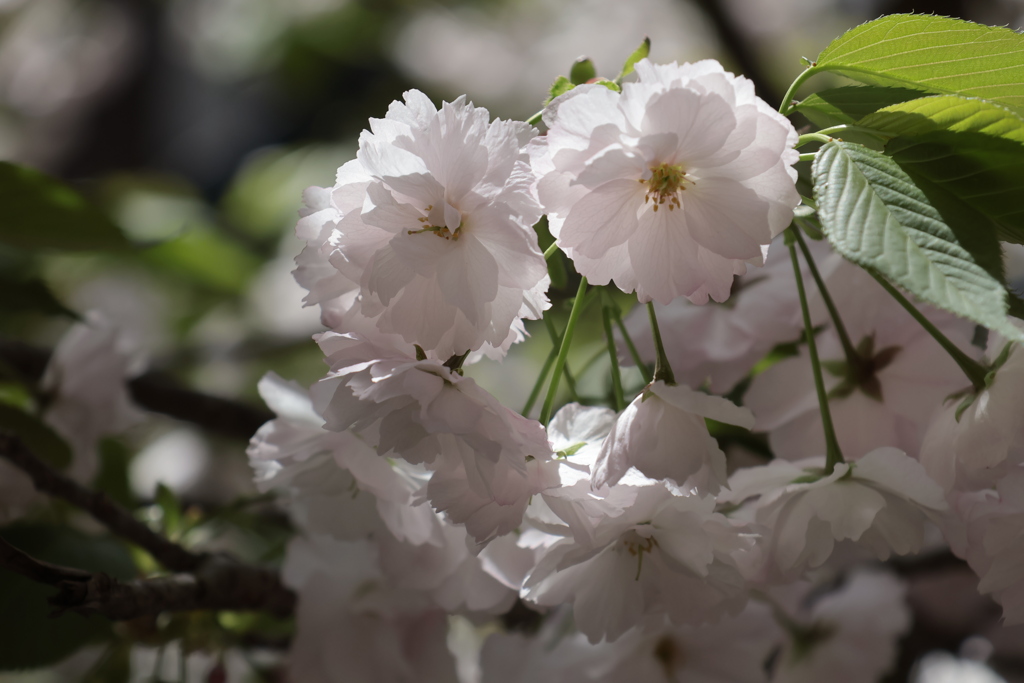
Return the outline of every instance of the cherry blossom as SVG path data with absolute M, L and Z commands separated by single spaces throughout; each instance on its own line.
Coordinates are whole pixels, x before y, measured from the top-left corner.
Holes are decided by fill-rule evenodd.
M 888 447 L 874 450 L 853 463 L 838 463 L 831 474 L 825 474 L 823 456 L 795 462 L 776 460 L 764 466 L 740 470 L 729 479 L 730 491 L 719 497 L 722 502 L 740 503 L 755 496 L 754 519 L 766 529 L 764 565 L 760 580 L 794 580 L 807 570 L 821 566 L 832 554 L 836 541 L 849 539 L 869 549 L 880 559 L 886 559 L 893 553 L 900 555 L 919 552 L 923 544 L 926 521 L 939 521 L 948 508 L 940 487 L 929 478 L 920 464 L 895 448 Z
M 435 509 L 446 512 L 451 521 L 465 524 L 473 537 L 482 543 L 511 531 L 520 523 L 529 496 L 557 483 L 550 462 L 551 453 L 543 426 L 507 409 L 469 378 L 465 378 L 438 360 L 410 357 L 401 350 L 379 344 L 358 335 L 326 333 L 318 338 L 333 371 L 315 387 L 317 409 L 324 417 L 327 428 L 336 431 L 355 430 L 368 440 L 381 456 L 393 454 L 412 464 L 424 465 L 433 472 L 426 494 Z
M 748 428 L 754 425 L 754 416 L 745 408 L 739 407 L 723 398 L 700 393 L 683 386 L 656 381 L 643 390 L 621 414 L 603 444 L 594 469 L 594 485 L 599 487 L 618 482 L 630 467 L 635 467 L 646 476 L 656 479 L 669 479 L 681 487 L 688 483 L 702 492 L 716 493 L 727 480 L 725 455 L 708 431 L 704 417 Z
M 555 543 L 543 554 L 523 585 L 522 598 L 543 607 L 572 603 L 576 626 L 593 642 L 616 639 L 640 621 L 667 617 L 675 624 L 697 624 L 739 611 L 746 602 L 745 582 L 734 556 L 749 549 L 754 541 L 723 516 L 714 512 L 715 500 L 711 497 L 675 495 L 662 485 L 638 487 L 633 503 L 600 521 L 589 544 L 567 539 Z
M 949 399 L 935 415 L 923 439 L 920 460 L 930 475 L 947 489 L 981 489 L 995 486 L 998 478 L 1024 463 L 1024 450 L 1021 446 L 1024 426 L 1019 418 L 1019 408 L 1024 400 L 1024 355 L 1017 344 L 1008 347 L 999 334 L 989 340 L 986 360 L 988 365 L 999 364 L 987 386 L 977 394 L 971 393 Z
M 858 569 L 848 575 L 842 587 L 816 600 L 804 619 L 807 623 L 790 632 L 790 636 L 778 657 L 772 679 L 773 683 L 818 683 L 824 679 L 840 683 L 875 683 L 895 664 L 897 642 L 910 629 L 911 615 L 905 600 L 906 587 L 893 575 L 878 570 Z
M 767 244 L 790 223 L 793 208 L 801 202 L 795 189 L 796 133 L 791 124 L 755 95 L 750 80 L 727 73 L 715 60 L 658 66 L 644 59 L 636 65 L 637 82 L 624 84 L 621 95 L 600 85 L 580 86 L 549 107 L 544 119 L 550 132 L 531 147 L 531 161 L 539 179 L 536 189 L 560 248 L 572 259 L 577 270 L 595 284 L 606 284 L 612 279 L 622 291 L 635 291 L 642 301 L 656 300 L 664 305 L 682 295 L 697 303 L 726 300 L 735 275 L 745 272 L 747 264 L 762 265 Z
M 838 336 L 831 327 L 817 335 L 818 353 L 823 363 L 825 387 L 830 397 L 829 404 L 840 448 L 853 457 L 884 446 L 894 446 L 916 455 L 931 417 L 946 397 L 970 385 L 962 371 L 936 341 L 865 272 L 835 255 L 822 266 L 823 274 L 850 338 L 864 362 L 862 373 L 851 372 Z M 757 417 L 755 430 L 768 432 L 771 447 L 776 456 L 795 461 L 825 451 L 825 441 L 807 348 L 801 347 L 799 355 L 781 360 L 754 377 L 743 401 Z M 974 325 L 939 310 L 921 307 L 938 329 L 970 354 Z M 815 324 L 831 323 L 821 301 L 812 301 L 812 318 Z
M 523 123 L 489 119 L 488 112 L 460 98 L 437 109 L 423 93 L 411 89 L 403 102 L 393 102 L 385 119 L 371 119 L 371 130 L 362 132 L 358 157 L 341 168 L 328 205 L 322 196 L 309 197 L 315 211 L 306 218 L 312 223 L 341 216 L 326 243 L 319 234 L 315 239 L 330 246 L 329 263 L 358 286 L 360 311 L 382 332 L 397 334 L 444 359 L 488 346 L 503 349 L 521 333 L 514 323 L 522 317 L 538 318 L 546 307 L 547 270 L 532 227 L 542 213 L 529 194 L 530 175 L 525 146 L 536 130 Z M 336 280 L 320 272 L 322 264 L 302 270 L 302 278 L 326 285 Z

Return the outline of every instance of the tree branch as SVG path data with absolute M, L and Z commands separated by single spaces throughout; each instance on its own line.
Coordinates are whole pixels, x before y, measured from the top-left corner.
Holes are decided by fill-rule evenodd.
M 161 612 L 202 609 L 263 610 L 281 616 L 289 615 L 294 609 L 296 598 L 293 592 L 284 586 L 275 572 L 243 564 L 225 556 L 193 553 L 157 534 L 104 494 L 89 490 L 53 470 L 29 451 L 18 438 L 0 431 L 0 455 L 28 474 L 38 490 L 63 499 L 88 512 L 115 534 L 143 548 L 165 567 L 179 573 L 170 576 L 121 582 L 101 573 L 92 573 L 40 562 L 0 539 L 0 565 L 36 581 L 58 587 L 61 591 L 50 602 L 60 609 L 102 614 L 117 621 Z
M 56 587 L 59 591 L 49 602 L 61 613 L 69 610 L 85 614 L 100 614 L 112 620 L 128 620 L 170 611 L 213 610 L 263 610 L 283 618 L 293 613 L 296 596 L 281 584 L 275 573 L 241 564 L 226 558 L 211 556 L 193 573 L 127 581 L 120 581 L 102 573 L 93 573 L 43 562 L 29 556 L 0 538 L 0 565 L 35 581 Z
M 246 440 L 250 438 L 262 424 L 274 418 L 272 413 L 262 408 L 206 394 L 182 387 L 167 375 L 153 371 L 128 381 L 128 385 L 133 399 L 140 407 L 198 425 L 210 431 Z M 0 359 L 12 368 L 25 382 L 38 383 L 44 374 L 51 352 L 12 340 L 0 340 Z
M 159 563 L 173 571 L 192 571 L 199 567 L 206 558 L 190 552 L 156 533 L 103 493 L 89 490 L 67 477 L 55 471 L 29 451 L 18 438 L 0 430 L 0 457 L 6 459 L 30 476 L 37 490 L 65 500 L 88 512 L 116 535 L 137 545 L 149 552 Z

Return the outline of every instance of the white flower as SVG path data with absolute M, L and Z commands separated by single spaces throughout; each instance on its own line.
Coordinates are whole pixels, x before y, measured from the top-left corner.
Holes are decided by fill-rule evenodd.
M 734 275 L 744 273 L 747 263 L 762 265 L 767 244 L 790 224 L 793 208 L 801 202 L 795 188 L 796 133 L 791 124 L 755 95 L 751 81 L 728 73 L 713 59 L 691 64 L 655 65 L 644 59 L 636 65 L 638 82 L 624 84 L 621 95 L 600 85 L 582 86 L 569 93 L 544 117 L 550 132 L 531 147 L 531 161 L 539 177 L 537 194 L 548 216 L 551 232 L 581 274 L 597 285 L 613 280 L 623 291 L 636 291 L 641 300 L 667 303 L 680 295 L 702 304 L 710 297 L 720 302 L 728 298 Z
M 721 502 L 740 503 L 753 496 L 761 496 L 755 503 L 756 522 L 767 529 L 765 578 L 797 578 L 807 569 L 821 566 L 831 555 L 836 541 L 849 539 L 870 549 L 882 560 L 894 553 L 900 555 L 917 552 L 923 545 L 926 520 L 936 520 L 948 509 L 941 488 L 927 476 L 920 464 L 895 448 L 879 448 L 852 463 L 838 463 L 830 475 L 824 476 L 824 457 L 813 458 L 794 463 L 777 459 L 764 466 L 740 470 L 730 478 L 730 492 L 720 497 Z
M 852 342 L 868 361 L 865 372 L 852 382 L 839 337 L 830 327 L 816 337 L 837 438 L 844 453 L 860 454 L 885 446 L 895 446 L 908 453 L 918 453 L 924 432 L 933 414 L 947 396 L 970 385 L 963 372 L 935 340 L 866 272 L 836 255 L 823 264 L 823 274 Z M 803 345 L 798 356 L 783 359 L 756 376 L 742 399 L 757 417 L 756 430 L 769 432 L 769 442 L 776 456 L 790 460 L 799 460 L 825 451 L 825 442 L 809 357 Z M 973 353 L 970 343 L 974 325 L 969 321 L 933 308 L 922 307 L 922 312 L 948 337 L 969 354 Z M 820 302 L 811 316 L 815 324 L 831 323 Z
M 675 496 L 662 485 L 639 488 L 632 505 L 600 521 L 589 544 L 566 539 L 550 547 L 527 578 L 521 597 L 538 605 L 554 606 L 572 602 L 577 628 L 593 642 L 603 639 L 614 640 L 642 620 L 665 617 L 678 624 L 697 624 L 720 617 L 725 612 L 737 613 L 746 601 L 746 582 L 741 575 L 734 555 L 746 551 L 753 542 L 722 515 L 714 512 L 715 501 L 713 497 Z
M 120 433 L 143 419 L 143 414 L 132 401 L 126 381 L 141 372 L 143 363 L 137 348 L 99 313 L 91 312 L 86 315 L 86 321 L 75 325 L 62 337 L 48 363 L 42 382 L 42 388 L 51 397 L 43 418 L 72 447 L 73 459 L 67 474 L 81 482 L 91 481 L 98 467 L 97 446 L 102 437 Z
M 952 543 L 954 552 L 966 559 L 973 570 L 981 579 L 977 589 L 983 594 L 988 594 L 1002 606 L 1004 620 L 1007 625 L 1024 624 L 1024 472 L 1017 470 L 1006 475 L 998 482 L 996 490 L 958 495 L 955 508 L 959 516 L 966 524 L 966 545 L 963 549 Z
M 256 485 L 261 491 L 282 490 L 289 494 L 288 509 L 298 525 L 307 533 L 332 535 L 340 539 L 356 539 L 378 532 L 384 526 L 397 538 L 413 544 L 440 543 L 440 526 L 434 514 L 423 502 L 420 494 L 430 476 L 428 471 L 400 460 L 392 462 L 377 457 L 376 450 L 351 431 L 335 432 L 324 430 L 324 419 L 314 409 L 309 394 L 294 382 L 286 382 L 274 373 L 269 373 L 257 384 L 261 396 L 278 417 L 262 426 L 252 438 L 247 452 L 256 475 Z
M 529 496 L 557 483 L 548 463 L 551 455 L 544 427 L 509 410 L 474 382 L 434 359 L 417 360 L 402 351 L 378 345 L 359 336 L 325 333 L 318 338 L 333 372 L 316 386 L 317 409 L 324 417 L 328 430 L 355 430 L 376 447 L 379 456 L 393 454 L 413 464 L 423 464 L 433 472 L 426 494 L 435 510 L 445 511 L 452 522 L 464 523 L 472 536 L 482 543 L 509 532 L 519 526 Z
M 1015 343 L 993 377 L 991 383 L 970 400 L 969 405 L 960 413 L 960 405 L 966 396 L 949 400 L 935 415 L 922 443 L 920 460 L 929 474 L 946 489 L 977 489 L 995 486 L 998 478 L 1024 461 L 1024 423 L 1020 419 L 1020 407 L 1024 401 L 1024 353 Z M 987 359 L 989 365 L 1004 351 L 1005 341 L 996 334 L 989 341 Z
M 768 251 L 764 267 L 747 273 L 736 280 L 727 305 L 696 305 L 682 297 L 666 305 L 656 304 L 655 309 L 667 357 L 677 381 L 697 388 L 709 382 L 709 389 L 716 394 L 726 394 L 777 344 L 795 341 L 801 336 L 802 326 L 793 271 L 788 251 L 780 237 L 774 240 Z M 657 359 L 648 314 L 644 306 L 637 306 L 626 318 L 625 325 L 642 359 L 650 363 Z M 809 247 L 816 254 L 828 254 L 827 243 L 812 241 Z M 618 355 L 628 363 L 633 362 L 626 346 L 620 343 Z
M 811 609 L 807 619 L 809 623 L 801 633 L 793 633 L 778 657 L 772 683 L 819 683 L 826 680 L 836 683 L 876 683 L 895 663 L 898 640 L 909 630 L 911 619 L 910 611 L 905 601 L 906 586 L 894 576 L 879 571 L 857 570 L 852 573 L 842 588 L 819 599 Z
M 283 575 L 284 583 L 298 592 L 297 628 L 288 657 L 288 680 L 316 683 L 449 683 L 456 680 L 454 660 L 446 645 L 447 618 L 443 611 L 431 607 L 423 597 L 388 584 L 377 568 L 372 547 L 365 543 L 342 543 L 326 537 L 299 538 L 289 544 Z
M 690 485 L 702 492 L 715 493 L 726 483 L 726 459 L 717 442 L 709 433 L 704 417 L 750 429 L 755 419 L 748 409 L 737 406 L 726 399 L 697 392 L 687 387 L 656 381 L 643 390 L 621 414 L 603 444 L 594 469 L 594 486 L 600 487 L 618 482 L 630 467 L 635 467 L 648 478 L 673 480 L 678 486 Z
M 359 287 L 361 314 L 373 319 L 380 332 L 394 333 L 443 359 L 488 345 L 502 349 L 519 333 L 512 329 L 521 317 L 538 318 L 546 307 L 547 269 L 531 227 L 542 214 L 529 193 L 531 177 L 524 147 L 536 131 L 524 123 L 489 119 L 488 112 L 459 99 L 437 110 L 424 93 L 412 90 L 405 94 L 405 102 L 393 102 L 385 119 L 371 119 L 372 132 L 363 132 L 357 159 L 341 167 L 331 201 L 342 217 L 331 237 L 331 263 Z

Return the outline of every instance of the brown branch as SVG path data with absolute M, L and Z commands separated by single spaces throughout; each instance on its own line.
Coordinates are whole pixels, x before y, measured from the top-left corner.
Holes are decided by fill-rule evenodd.
M 166 611 L 217 610 L 262 610 L 283 618 L 292 613 L 295 606 L 295 595 L 281 584 L 275 573 L 241 564 L 225 558 L 211 556 L 195 573 L 126 581 L 120 581 L 102 573 L 93 573 L 43 562 L 31 557 L 0 538 L 0 565 L 38 582 L 57 587 L 59 591 L 49 602 L 61 613 L 69 610 L 85 614 L 100 614 L 112 620 L 129 620 L 144 616 L 153 616 Z
M 274 418 L 272 413 L 262 408 L 198 392 L 181 386 L 166 374 L 155 372 L 149 372 L 127 382 L 134 400 L 140 407 L 198 425 L 210 431 L 246 440 L 250 438 L 262 424 Z M 44 374 L 51 352 L 12 340 L 0 340 L 0 361 L 7 363 L 25 382 L 38 383 Z
M 153 531 L 147 526 L 133 517 L 129 511 L 119 505 L 102 492 L 92 491 L 54 470 L 30 452 L 18 438 L 0 430 L 0 457 L 5 458 L 30 476 L 37 490 L 65 500 L 88 512 L 116 535 L 137 545 L 149 552 L 159 563 L 173 571 L 193 571 L 203 563 L 205 557 L 188 551 Z
M 66 500 L 88 512 L 115 534 L 145 549 L 162 565 L 178 573 L 170 576 L 121 582 L 101 573 L 92 573 L 42 562 L 33 558 L 0 539 L 0 565 L 36 581 L 56 586 L 61 590 L 50 602 L 60 609 L 101 614 L 117 621 L 163 612 L 203 609 L 264 610 L 283 617 L 294 611 L 295 594 L 283 585 L 275 572 L 243 564 L 224 556 L 192 553 L 151 530 L 103 493 L 91 491 L 53 470 L 29 451 L 18 438 L 0 431 L 0 455 L 28 474 L 38 490 Z

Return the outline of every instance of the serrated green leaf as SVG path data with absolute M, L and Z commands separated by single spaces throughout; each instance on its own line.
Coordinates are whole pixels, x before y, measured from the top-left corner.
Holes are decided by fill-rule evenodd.
M 970 132 L 935 131 L 921 135 L 897 137 L 886 145 L 886 151 L 899 165 L 916 179 L 920 177 L 934 184 L 939 192 L 948 194 L 960 200 L 981 215 L 1002 240 L 1024 245 L 1024 202 L 1021 197 L 1024 186 L 1024 144 L 1005 138 Z M 974 225 L 974 230 L 980 230 L 982 226 Z
M 571 68 L 569 78 L 572 84 L 577 85 L 585 83 L 597 75 L 595 66 L 592 60 L 587 57 L 580 57 L 574 63 Z
M 906 88 L 874 86 L 847 86 L 839 88 L 829 89 L 812 94 L 795 105 L 794 109 L 800 112 L 816 125 L 823 128 L 843 124 L 853 124 L 874 111 L 895 104 L 921 97 L 921 91 Z
M 27 249 L 50 249 L 76 251 L 89 250 L 122 250 L 130 244 L 119 228 L 69 186 L 39 171 L 7 162 L 0 162 L 0 243 Z
M 1024 118 L 1005 107 L 981 99 L 954 95 L 936 95 L 911 100 L 887 106 L 865 116 L 858 121 L 857 125 L 874 129 L 896 136 L 920 135 L 941 130 L 963 133 L 976 133 L 1005 138 L 1020 143 L 1024 143 Z
M 60 661 L 86 644 L 105 640 L 111 637 L 110 621 L 98 615 L 87 617 L 70 612 L 51 618 L 52 609 L 47 599 L 56 593 L 54 589 L 0 568 L 0 671 L 42 667 Z M 12 545 L 38 559 L 66 566 L 97 572 L 101 571 L 120 579 L 131 579 L 136 572 L 124 544 L 109 537 L 96 537 L 65 527 L 19 524 L 2 529 L 2 537 Z
M 857 26 L 835 40 L 821 53 L 812 69 L 837 73 L 870 85 L 899 86 L 939 93 L 956 94 L 980 97 L 1003 105 L 1020 112 L 1024 111 L 1024 36 L 1007 28 L 990 27 L 962 20 L 932 15 L 893 14 Z
M 834 141 L 824 145 L 818 153 L 812 171 L 820 218 L 827 237 L 834 248 L 846 258 L 878 273 L 931 304 L 1000 332 L 1011 339 L 1024 340 L 1024 335 L 1007 318 L 1006 290 L 1000 281 L 986 270 L 962 244 L 928 197 L 891 158 L 856 144 Z
M 9 405 L 0 403 L 0 427 L 16 434 L 33 454 L 44 460 L 53 467 L 62 469 L 68 466 L 72 460 L 71 450 L 64 440 L 53 431 L 50 427 L 37 417 Z
M 549 96 L 545 103 L 546 106 L 557 97 L 570 91 L 576 87 L 566 76 L 558 76 L 549 89 Z
M 622 80 L 633 72 L 635 68 L 635 64 L 641 60 L 649 56 L 651 44 L 650 38 L 646 36 L 640 45 L 626 60 L 619 76 L 615 79 L 616 83 L 621 83 Z

